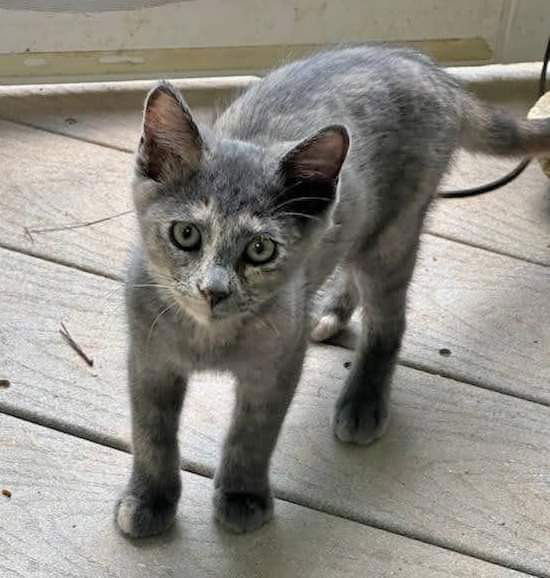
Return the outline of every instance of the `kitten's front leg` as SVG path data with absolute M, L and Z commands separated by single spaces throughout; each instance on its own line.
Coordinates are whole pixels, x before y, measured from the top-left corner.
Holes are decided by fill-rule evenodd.
M 180 459 L 177 438 L 178 422 L 185 389 L 185 378 L 161 367 L 142 367 L 138 358 L 130 354 L 129 371 L 132 415 L 133 463 L 131 476 L 126 490 L 117 504 L 115 514 L 117 524 L 124 533 L 134 537 L 144 537 L 160 533 L 170 526 L 174 519 L 181 490 L 180 469 Z
M 289 359 L 279 360 L 279 369 L 266 362 L 263 367 L 258 367 L 257 360 L 249 360 L 250 367 L 242 367 L 237 373 L 238 380 L 236 402 L 231 426 L 225 442 L 221 463 L 216 473 L 214 505 L 216 518 L 226 529 L 240 534 L 257 529 L 270 520 L 273 514 L 273 499 L 269 481 L 269 464 L 283 421 L 301 374 L 305 346 L 298 346 L 296 351 Z

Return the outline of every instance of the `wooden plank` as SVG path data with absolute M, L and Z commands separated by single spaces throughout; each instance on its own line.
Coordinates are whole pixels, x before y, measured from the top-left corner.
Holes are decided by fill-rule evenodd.
M 519 178 L 501 189 L 481 196 L 459 199 L 442 199 L 436 202 L 426 226 L 427 231 L 466 243 L 545 265 L 550 267 L 550 181 L 542 172 L 538 163 L 534 161 Z M 518 164 L 518 160 L 506 160 L 460 152 L 453 169 L 446 179 L 441 189 L 452 190 L 470 188 L 490 182 L 507 174 Z
M 550 269 L 430 236 L 424 234 L 417 269 L 410 292 L 408 327 L 401 355 L 401 360 L 456 378 L 550 404 L 550 303 L 548 299 L 550 284 Z M 450 349 L 450 355 L 441 355 L 441 349 Z
M 481 197 L 440 201 L 435 207 L 426 229 L 436 234 L 550 266 L 550 198 L 548 181 L 535 162 L 520 178 L 501 190 Z M 53 131 L 128 151 L 133 151 L 138 140 L 141 110 L 148 83 L 126 83 L 121 88 L 114 84 L 85 89 L 78 87 L 65 86 L 24 91 L 20 89 L 0 89 L 0 117 L 48 129 Z M 461 153 L 443 187 L 455 189 L 476 186 L 504 175 L 515 165 L 514 161 Z M 199 80 L 178 82 L 191 106 L 200 118 L 208 123 L 214 116 L 213 110 L 255 79 L 244 79 L 211 82 L 210 88 Z M 481 95 L 510 108 L 521 114 L 531 100 L 522 71 L 518 67 L 518 85 L 515 89 L 509 77 L 484 84 L 475 76 L 471 80 L 466 73 L 461 73 Z M 30 136 L 24 140 L 29 162 L 37 163 Z M 127 178 L 128 172 L 125 164 L 119 178 Z M 0 125 L 1 132 L 13 133 L 13 129 Z M 13 144 L 0 144 L 0 152 Z M 94 164 L 95 153 L 90 155 L 89 163 Z M 508 101 L 502 97 L 502 91 L 509 95 Z M 52 147 L 58 146 L 56 140 L 51 140 Z
M 394 383 L 393 416 L 386 437 L 369 449 L 344 446 L 333 438 L 329 424 L 333 403 L 349 370 L 343 364 L 351 358 L 346 349 L 317 345 L 309 350 L 305 372 L 274 458 L 273 478 L 278 495 L 355 519 L 547 576 L 550 563 L 547 541 L 550 530 L 550 487 L 548 475 L 550 426 L 550 408 L 406 368 L 398 369 Z M 4 274 L 0 305 L 1 377 L 11 380 L 11 387 L 0 390 L 0 409 L 20 415 L 31 415 L 75 432 L 122 446 L 129 440 L 125 368 L 126 335 L 117 282 L 11 252 L 0 251 Z M 182 449 L 185 462 L 211 475 L 218 460 L 222 439 L 228 424 L 233 395 L 229 377 L 205 375 L 192 380 L 183 421 Z M 58 336 L 59 321 L 64 320 L 75 339 L 96 362 L 92 370 Z
M 1 141 L 0 148 L 4 159 L 2 184 L 0 184 L 0 243 L 42 257 L 50 258 L 109 275 L 121 275 L 127 256 L 129 245 L 136 229 L 134 213 L 99 225 L 51 233 L 32 233 L 33 229 L 48 228 L 96 220 L 132 209 L 129 181 L 131 175 L 132 159 L 128 154 L 72 140 L 0 120 Z
M 373 576 L 476 577 L 497 578 L 521 578 L 524 574 L 336 517 L 280 501 L 276 503 L 277 520 L 252 536 L 243 537 L 221 533 L 212 520 L 210 501 L 210 481 L 189 473 L 183 473 L 183 497 L 176 524 L 166 535 L 137 542 L 127 541 L 115 528 L 112 521 L 113 503 L 124 484 L 131 458 L 126 454 L 3 415 L 0 422 L 2 474 L 1 486 L 11 488 L 11 498 L 0 496 L 0 542 L 2 549 L 0 572 L 3 576 L 64 576 L 125 577 L 137 573 L 148 576 L 291 577 L 300 576 L 323 577 L 369 575 Z
M 402 356 L 404 361 L 468 381 L 550 403 L 550 368 L 547 362 L 550 345 L 550 303 L 546 297 L 550 273 L 548 269 L 425 235 L 423 242 L 423 259 L 415 277 L 415 290 L 411 299 L 409 328 Z M 0 122 L 2 133 L 0 152 L 6 163 L 0 187 L 0 244 L 38 256 L 73 264 L 81 268 L 120 278 L 124 273 L 128 249 L 135 234 L 135 219 L 133 214 L 85 228 L 49 233 L 26 234 L 25 228 L 46 227 L 93 220 L 119 213 L 131 207 L 128 187 L 131 159 L 124 153 L 68 139 L 8 122 Z M 440 348 L 450 348 L 452 356 L 444 358 L 439 355 Z M 491 223 L 488 218 L 478 217 L 479 222 Z M 529 237 L 537 234 L 522 228 Z
M 138 142 L 144 97 L 153 85 L 153 80 L 115 83 L 92 83 L 85 85 L 69 85 L 14 87 L 0 87 L 0 117 L 83 139 L 130 152 L 134 152 Z M 217 109 L 257 79 L 257 77 L 246 77 L 191 79 L 177 79 L 170 81 L 181 90 L 193 112 L 203 122 L 212 122 Z

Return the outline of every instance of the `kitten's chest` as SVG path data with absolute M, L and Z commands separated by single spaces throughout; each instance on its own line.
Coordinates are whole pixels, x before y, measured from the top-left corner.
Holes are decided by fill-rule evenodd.
M 174 360 L 187 371 L 213 370 L 226 371 L 238 349 L 239 334 L 238 328 L 228 324 L 220 324 L 220 327 L 191 326 L 183 325 L 173 329 L 169 346 Z

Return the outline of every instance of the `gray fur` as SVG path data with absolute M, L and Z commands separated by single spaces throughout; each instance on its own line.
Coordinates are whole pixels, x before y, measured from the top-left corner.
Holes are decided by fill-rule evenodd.
M 344 327 L 359 301 L 363 304 L 363 332 L 350 376 L 335 406 L 334 434 L 344 442 L 368 444 L 383 434 L 388 418 L 389 385 L 404 330 L 407 288 L 413 272 L 423 218 L 455 149 L 461 145 L 509 156 L 550 149 L 549 122 L 516 122 L 506 113 L 483 106 L 425 57 L 407 50 L 369 46 L 324 53 L 279 69 L 253 86 L 227 109 L 211 128 L 196 126 L 182 98 L 168 83 L 160 84 L 148 97 L 134 185 L 134 196 L 142 237 L 130 266 L 126 292 L 130 333 L 129 373 L 133 421 L 134 466 L 129 486 L 116 508 L 119 528 L 135 537 L 160 532 L 172 522 L 180 492 L 177 434 L 179 412 L 189 374 L 201 369 L 230 370 L 237 378 L 236 406 L 215 481 L 215 514 L 221 525 L 241 533 L 259 527 L 271 517 L 273 506 L 268 473 L 270 460 L 284 417 L 300 377 L 311 322 L 315 340 L 325 340 Z M 243 257 L 248 242 L 260 233 L 277 242 L 276 259 L 259 267 L 248 264 Z M 204 244 L 193 253 L 175 246 L 169 230 L 174 220 L 197 225 Z M 322 298 L 320 311 L 312 311 L 313 297 L 336 269 L 335 282 Z

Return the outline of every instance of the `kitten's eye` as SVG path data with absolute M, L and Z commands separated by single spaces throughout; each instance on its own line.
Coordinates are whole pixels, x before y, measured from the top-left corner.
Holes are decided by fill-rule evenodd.
M 257 265 L 263 264 L 273 259 L 276 253 L 276 243 L 267 237 L 255 237 L 247 246 L 245 250 L 245 258 L 251 263 Z
M 190 251 L 198 249 L 201 244 L 201 236 L 200 232 L 196 226 L 192 224 L 184 222 L 176 222 L 172 224 L 170 231 L 170 237 L 172 242 L 179 248 L 186 251 Z

